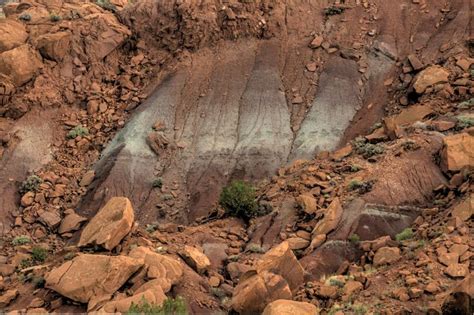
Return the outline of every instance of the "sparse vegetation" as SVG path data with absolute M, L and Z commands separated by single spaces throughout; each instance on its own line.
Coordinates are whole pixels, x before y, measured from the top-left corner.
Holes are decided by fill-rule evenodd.
M 362 155 L 363 157 L 367 159 L 373 156 L 381 154 L 384 152 L 384 148 L 380 145 L 376 144 L 372 144 L 367 141 L 368 140 L 363 137 L 357 137 L 353 142 L 352 144 L 354 148 L 357 153 Z
M 61 20 L 63 18 L 60 15 L 53 11 L 53 12 L 50 13 L 50 20 L 53 22 L 57 22 Z
M 18 236 L 13 239 L 12 241 L 12 245 L 14 246 L 23 245 L 31 243 L 31 238 L 25 235 L 21 235 L 23 236 Z
M 163 185 L 163 181 L 162 178 L 157 178 L 152 182 L 152 186 L 155 188 L 157 188 L 161 189 Z
M 97 0 L 96 3 L 99 6 L 104 9 L 115 13 L 117 9 L 117 7 L 108 0 Z
M 24 181 L 22 183 L 19 190 L 20 194 L 24 194 L 30 191 L 34 192 L 38 191 L 40 186 L 43 182 L 43 180 L 39 177 L 35 175 L 31 175 Z
M 349 183 L 348 188 L 351 191 L 357 190 L 361 194 L 369 192 L 372 188 L 373 186 L 373 182 L 371 181 L 359 181 L 361 180 L 354 179 Z
M 402 146 L 405 151 L 413 151 L 419 149 L 420 147 L 415 141 L 411 140 L 407 140 L 402 143 Z
M 345 9 L 346 8 L 341 7 L 331 6 L 324 9 L 324 15 L 329 16 L 338 15 L 343 13 Z
M 414 234 L 412 229 L 411 228 L 407 228 L 403 230 L 403 231 L 396 235 L 396 240 L 399 241 L 407 240 L 412 238 Z
M 354 164 L 355 165 L 351 165 L 351 167 L 350 171 L 353 172 L 357 172 L 361 170 L 362 168 L 361 166 Z
M 349 237 L 349 241 L 354 244 L 358 244 L 360 241 L 360 236 L 357 234 L 353 234 Z
M 31 281 L 35 287 L 36 288 L 43 288 L 45 284 L 46 281 L 45 281 L 44 277 L 40 276 L 33 276 L 33 277 Z
M 162 306 L 151 304 L 143 298 L 139 304 L 132 303 L 131 307 L 125 314 L 132 315 L 138 314 L 155 315 L 184 315 L 188 314 L 186 303 L 183 298 L 178 296 L 174 299 L 169 298 L 165 300 Z
M 256 200 L 256 192 L 253 186 L 245 182 L 241 181 L 235 181 L 223 189 L 220 196 L 220 204 L 226 211 L 229 215 L 243 218 L 248 220 L 259 215 L 260 214 Z
M 260 245 L 252 243 L 247 246 L 246 250 L 253 253 L 261 253 L 259 254 L 265 253 L 265 251 Z
M 21 21 L 25 21 L 26 22 L 31 21 L 32 18 L 30 14 L 26 13 L 24 13 L 20 15 L 19 18 Z
M 464 101 L 456 105 L 458 106 L 455 106 L 459 109 L 468 109 L 474 106 L 474 98 L 471 98 L 471 99 Z M 473 69 L 472 71 L 474 71 Z
M 460 130 L 474 126 L 474 116 L 470 115 L 459 115 L 458 117 L 457 115 L 457 120 L 456 129 Z
M 157 228 L 157 225 L 155 224 L 147 224 L 145 230 L 147 231 L 145 232 L 151 233 L 155 232 Z
M 33 247 L 31 252 L 32 256 L 32 260 L 37 263 L 43 263 L 46 259 L 48 255 L 48 250 L 44 248 L 40 247 Z
M 67 137 L 69 139 L 74 139 L 79 136 L 83 137 L 89 135 L 89 131 L 88 128 L 78 125 L 68 132 Z

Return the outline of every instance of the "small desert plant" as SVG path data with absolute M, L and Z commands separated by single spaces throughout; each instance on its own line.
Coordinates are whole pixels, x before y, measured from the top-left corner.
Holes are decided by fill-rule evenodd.
M 371 190 L 372 190 L 373 185 L 373 181 L 365 181 L 353 180 L 349 183 L 348 188 L 351 191 L 357 190 L 360 194 L 363 194 L 368 192 Z
M 145 232 L 151 233 L 155 232 L 157 229 L 157 225 L 155 224 L 147 224 L 145 230 L 147 231 Z
M 474 106 L 474 98 L 471 98 L 471 99 L 464 101 L 456 105 L 458 106 L 455 106 L 459 109 L 468 109 Z M 473 69 L 472 71 L 474 71 Z
M 48 255 L 48 250 L 44 248 L 40 247 L 33 247 L 31 252 L 32 256 L 32 260 L 37 263 L 43 263 L 46 259 Z
M 352 144 L 354 148 L 357 153 L 362 155 L 366 159 L 371 157 L 375 155 L 381 154 L 384 152 L 384 148 L 380 145 L 376 144 L 372 144 L 367 141 L 368 140 L 363 137 L 357 137 L 353 142 Z
M 460 130 L 466 128 L 468 128 L 474 126 L 474 116 L 460 115 L 461 116 L 457 116 L 457 120 L 456 129 Z
M 399 241 L 407 240 L 412 238 L 414 234 L 412 229 L 411 228 L 407 228 L 403 230 L 403 231 L 396 235 L 396 240 Z
M 358 244 L 360 241 L 360 236 L 357 234 L 353 234 L 349 237 L 349 241 L 354 244 Z
M 15 237 L 12 241 L 12 245 L 14 246 L 23 245 L 31 243 L 31 238 L 25 235 Z
M 21 194 L 24 194 L 30 191 L 36 192 L 38 191 L 40 186 L 43 182 L 43 180 L 39 177 L 35 175 L 31 175 L 24 181 L 22 183 L 19 190 Z
M 51 12 L 53 13 L 50 13 L 50 21 L 55 22 L 57 22 L 61 20 L 63 18 L 60 15 L 55 12 Z
M 229 215 L 243 218 L 247 220 L 259 215 L 258 206 L 256 200 L 256 192 L 254 187 L 247 183 L 242 181 L 235 181 L 223 189 L 220 196 L 220 204 L 226 211 Z
M 89 135 L 89 131 L 88 128 L 78 125 L 68 132 L 67 137 L 69 139 L 74 139 L 79 136 L 81 136 L 81 137 Z
M 19 18 L 22 21 L 31 21 L 32 18 L 31 15 L 27 13 L 24 13 L 20 15 Z
M 402 143 L 403 150 L 404 149 L 406 151 L 413 151 L 419 149 L 420 147 L 415 141 L 411 140 L 408 140 Z
M 345 9 L 342 7 L 331 6 L 324 9 L 324 15 L 329 16 L 341 14 L 343 13 Z
M 361 166 L 354 164 L 355 165 L 351 165 L 350 171 L 353 172 L 357 172 L 361 170 L 362 168 Z
M 188 314 L 186 303 L 183 298 L 178 296 L 177 298 L 173 299 L 169 298 L 165 300 L 162 306 L 151 304 L 143 297 L 142 300 L 139 304 L 132 303 L 132 304 L 126 314 L 132 315 L 136 314 L 157 315 L 184 315 Z
M 163 181 L 162 178 L 155 178 L 157 179 L 153 180 L 152 185 L 154 188 L 158 188 L 161 189 L 163 185 Z
M 43 288 L 45 285 L 45 281 L 44 277 L 38 276 L 34 276 L 31 281 L 35 287 L 36 288 Z
M 261 254 L 266 252 L 265 251 L 260 245 L 252 243 L 247 246 L 246 250 L 252 253 L 257 253 Z

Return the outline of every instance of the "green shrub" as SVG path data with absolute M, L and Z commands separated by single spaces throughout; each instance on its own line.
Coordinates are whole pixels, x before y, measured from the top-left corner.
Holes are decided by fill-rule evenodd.
M 67 137 L 69 139 L 74 139 L 79 136 L 81 136 L 81 137 L 89 135 L 89 131 L 88 128 L 78 125 L 68 132 Z
M 261 253 L 259 254 L 265 253 L 265 251 L 260 245 L 252 243 L 247 246 L 246 250 L 253 253 Z
M 351 165 L 351 167 L 350 171 L 353 172 L 357 172 L 361 170 L 362 168 L 361 166 L 354 164 L 355 165 Z
M 163 181 L 162 178 L 157 178 L 152 182 L 152 186 L 155 188 L 157 188 L 161 189 L 163 185 Z
M 243 218 L 247 220 L 251 218 L 255 217 L 259 215 L 258 206 L 256 200 L 256 192 L 253 186 L 249 184 L 242 181 L 235 181 L 223 189 L 220 196 L 220 204 L 226 211 L 229 215 Z
M 349 237 L 349 241 L 354 244 L 356 244 L 360 242 L 360 236 L 357 234 L 353 234 Z
M 32 18 L 31 15 L 27 13 L 24 13 L 20 15 L 19 18 L 20 20 L 24 21 L 28 22 L 26 21 L 31 21 Z
M 40 247 L 33 247 L 31 252 L 33 261 L 37 262 L 38 263 L 43 263 L 46 259 L 48 255 L 48 250 Z
M 382 154 L 384 152 L 384 148 L 380 145 L 376 144 L 372 144 L 367 141 L 368 140 L 363 137 L 357 137 L 352 143 L 353 147 L 357 153 L 362 155 L 366 159 L 376 155 Z
M 365 181 L 353 180 L 349 183 L 348 188 L 351 192 L 352 191 L 356 190 L 361 194 L 369 192 L 371 190 L 372 190 L 373 185 L 373 181 Z
M 12 245 L 14 246 L 23 245 L 30 243 L 31 243 L 31 238 L 25 235 L 21 235 L 23 236 L 19 236 L 15 237 L 12 241 Z
M 53 22 L 57 22 L 61 20 L 63 18 L 60 15 L 54 12 L 53 11 L 50 15 L 50 20 Z
M 20 186 L 20 187 L 19 191 L 22 195 L 30 191 L 34 192 L 38 191 L 40 186 L 43 182 L 43 180 L 39 177 L 35 175 L 30 175 Z
M 31 281 L 35 287 L 36 288 L 43 288 L 45 285 L 45 281 L 44 277 L 38 276 L 33 276 L 32 280 Z
M 338 7 L 332 6 L 324 9 L 324 15 L 329 16 L 341 14 L 344 12 L 345 8 L 341 7 Z
M 396 235 L 396 240 L 399 241 L 407 240 L 412 238 L 414 234 L 412 229 L 411 228 L 407 228 L 403 230 L 403 231 Z
M 472 98 L 468 100 L 460 103 L 455 106 L 459 109 L 468 109 L 474 106 L 474 98 Z
M 474 116 L 460 115 L 458 116 L 457 117 L 457 122 L 456 127 L 458 130 L 468 128 L 474 126 Z
M 154 315 L 184 315 L 188 314 L 186 303 L 183 298 L 178 296 L 176 299 L 169 298 L 165 300 L 162 306 L 151 304 L 143 298 L 139 304 L 132 303 L 131 308 L 125 313 L 131 315 L 139 314 Z

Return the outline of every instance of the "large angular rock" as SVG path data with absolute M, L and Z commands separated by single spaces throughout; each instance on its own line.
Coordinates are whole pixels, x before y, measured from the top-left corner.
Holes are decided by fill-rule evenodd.
M 161 306 L 167 298 L 162 289 L 160 285 L 149 286 L 145 283 L 144 289 L 140 288 L 135 292 L 135 294 L 129 297 L 106 303 L 101 310 L 102 311 L 108 313 L 116 313 L 118 312 L 124 314 L 129 310 L 132 304 L 138 305 L 142 304 L 144 300 L 148 303 L 157 306 Z
M 448 82 L 449 72 L 444 67 L 436 66 L 431 66 L 425 69 L 418 74 L 415 78 L 413 86 L 416 92 L 420 94 L 424 93 L 427 88 L 435 84 Z
M 335 198 L 331 203 L 325 213 L 323 219 L 318 222 L 312 232 L 312 236 L 327 234 L 336 228 L 340 221 L 342 216 L 343 210 L 340 202 L 338 198 Z
M 292 299 L 292 294 L 287 282 L 284 278 L 270 272 L 264 271 L 241 281 L 237 286 L 234 291 L 232 299 L 232 308 L 240 314 L 258 314 L 262 312 L 268 303 L 280 299 Z
M 318 309 L 315 305 L 305 302 L 300 302 L 289 300 L 285 300 L 281 299 L 272 302 L 266 306 L 262 315 L 314 315 L 318 313 Z
M 470 193 L 469 196 L 460 203 L 455 206 L 454 207 L 452 211 L 452 216 L 460 218 L 462 221 L 466 221 L 470 219 L 470 218 L 474 216 L 474 194 Z
M 304 281 L 304 270 L 297 259 L 287 242 L 283 242 L 266 253 L 258 263 L 256 269 L 259 274 L 265 271 L 271 272 L 281 276 L 287 281 L 289 286 L 292 291 L 296 289 Z
M 0 54 L 0 73 L 10 77 L 15 86 L 20 86 L 31 80 L 42 66 L 41 56 L 27 43 L 16 48 L 4 52 Z
M 180 256 L 185 260 L 187 264 L 199 273 L 202 274 L 208 269 L 211 265 L 209 258 L 200 250 L 197 248 L 191 246 L 185 245 L 183 251 L 181 251 Z
M 383 247 L 376 251 L 373 261 L 374 266 L 378 266 L 386 264 L 391 264 L 396 262 L 401 259 L 400 250 L 398 247 Z
M 391 139 L 395 139 L 401 136 L 401 126 L 413 124 L 417 121 L 422 121 L 426 117 L 433 113 L 433 109 L 427 105 L 415 105 L 408 108 L 402 110 L 399 114 L 387 117 L 384 120 L 384 128 L 386 133 Z
M 78 245 L 80 247 L 91 245 L 99 245 L 110 251 L 117 246 L 120 242 L 131 230 L 134 220 L 134 210 L 128 198 L 122 197 L 112 197 L 107 203 L 95 216 L 84 229 L 81 235 Z
M 443 140 L 444 145 L 441 154 L 442 160 L 441 165 L 444 171 L 451 171 L 453 172 L 458 171 L 464 167 L 474 168 L 474 137 L 466 132 L 457 134 L 445 137 Z
M 72 210 L 71 210 L 66 213 L 66 210 L 65 213 L 66 215 L 62 221 L 59 227 L 58 232 L 61 234 L 72 232 L 78 230 L 80 227 L 82 222 L 87 221 L 87 219 L 77 214 Z
M 2 309 L 8 306 L 19 294 L 18 290 L 16 289 L 11 289 L 0 295 L 0 308 Z
M 306 194 L 301 194 L 296 200 L 298 204 L 305 213 L 312 214 L 316 212 L 317 208 L 317 204 L 316 200 L 313 195 L 309 193 L 304 193 Z
M 36 46 L 39 50 L 43 57 L 59 62 L 63 60 L 63 59 L 69 51 L 72 37 L 71 33 L 64 31 L 65 32 L 52 33 L 48 33 L 41 36 L 37 38 L 36 42 Z
M 143 260 L 136 259 L 124 256 L 112 256 L 83 254 L 78 256 L 72 260 L 65 263 L 59 267 L 54 269 L 45 276 L 46 287 L 53 290 L 66 297 L 75 301 L 83 303 L 88 303 L 91 298 L 96 297 L 111 295 L 117 291 L 139 268 L 143 266 Z
M 129 257 L 136 259 L 142 260 L 148 270 L 147 273 L 147 277 L 151 279 L 157 279 L 160 281 L 160 285 L 165 293 L 169 291 L 172 285 L 176 284 L 181 278 L 183 274 L 183 267 L 180 262 L 173 258 L 159 254 L 145 247 L 140 246 L 134 249 L 129 253 Z
M 28 34 L 23 24 L 12 19 L 0 19 L 0 53 L 13 49 L 25 43 L 28 37 Z

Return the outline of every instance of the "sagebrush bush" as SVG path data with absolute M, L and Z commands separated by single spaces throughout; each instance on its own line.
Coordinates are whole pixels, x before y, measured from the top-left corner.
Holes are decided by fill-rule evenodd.
M 151 304 L 143 297 L 141 302 L 137 304 L 133 303 L 132 304 L 126 314 L 131 315 L 139 314 L 154 315 L 187 315 L 188 313 L 186 303 L 183 298 L 178 296 L 174 299 L 169 298 L 165 300 L 162 306 Z
M 44 248 L 40 247 L 33 247 L 31 252 L 33 260 L 38 263 L 43 263 L 46 259 L 48 255 L 48 250 Z
M 69 139 L 74 139 L 79 136 L 81 136 L 81 137 L 89 135 L 89 131 L 88 128 L 78 125 L 68 132 L 67 137 Z
M 414 234 L 412 229 L 411 228 L 407 228 L 403 230 L 403 231 L 396 235 L 396 239 L 397 241 L 401 241 L 405 240 L 410 239 L 412 238 Z
M 12 245 L 16 246 L 20 245 L 24 245 L 30 243 L 31 241 L 30 237 L 25 235 L 15 237 L 12 241 Z
M 245 182 L 241 181 L 233 181 L 230 185 L 226 186 L 222 191 L 220 197 L 220 204 L 226 211 L 229 215 L 238 217 L 243 218 L 247 220 L 259 215 L 258 206 L 256 200 L 256 192 L 253 186 Z
M 41 178 L 35 175 L 31 175 L 24 181 L 22 183 L 19 190 L 20 194 L 24 194 L 30 191 L 34 192 L 38 191 L 40 186 L 43 181 Z
M 380 145 L 376 144 L 372 144 L 367 141 L 368 140 L 363 137 L 357 137 L 352 143 L 352 144 L 354 148 L 357 153 L 362 155 L 366 159 L 371 157 L 375 155 L 381 154 L 384 152 L 384 148 Z

